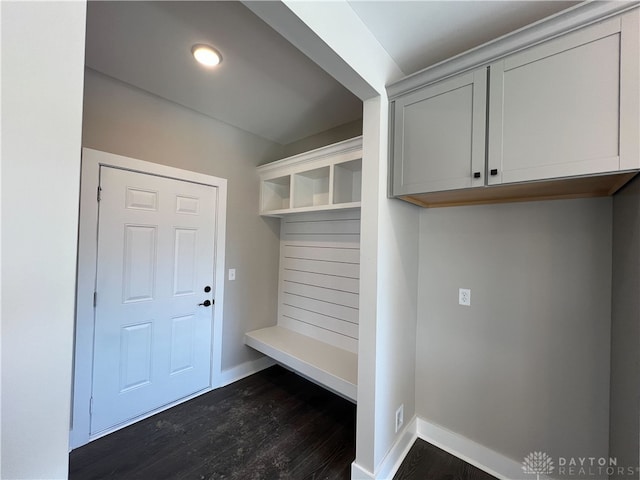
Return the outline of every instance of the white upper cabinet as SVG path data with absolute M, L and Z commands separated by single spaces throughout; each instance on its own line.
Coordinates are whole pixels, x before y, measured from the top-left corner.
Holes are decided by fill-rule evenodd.
M 400 98 L 395 102 L 393 192 L 397 195 L 481 186 L 484 182 L 486 101 L 487 69 L 482 68 L 424 88 Z
M 638 132 L 640 127 L 638 123 L 638 10 L 580 30 L 513 55 L 491 64 L 490 71 L 488 164 L 488 185 L 610 172 L 640 167 Z
M 611 2 L 591 2 L 483 46 L 406 78 L 388 87 L 391 104 L 391 194 L 423 206 L 520 200 L 527 198 L 554 198 L 613 194 L 640 168 L 640 9 L 633 5 Z M 600 181 L 586 181 L 586 177 L 599 175 Z

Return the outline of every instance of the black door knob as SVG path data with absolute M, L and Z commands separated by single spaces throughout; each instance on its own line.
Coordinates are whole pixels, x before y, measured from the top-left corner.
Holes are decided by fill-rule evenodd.
M 211 305 L 211 301 L 209 300 L 205 300 L 204 302 L 199 304 L 199 306 L 203 306 L 208 307 Z

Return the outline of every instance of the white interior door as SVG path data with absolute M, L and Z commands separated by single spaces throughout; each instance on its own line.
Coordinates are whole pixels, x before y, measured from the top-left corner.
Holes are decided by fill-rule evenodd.
M 131 420 L 210 386 L 211 372 L 213 306 L 201 305 L 207 300 L 213 303 L 215 213 L 217 194 L 215 187 L 102 166 L 100 170 L 101 199 L 99 207 L 97 279 L 91 422 L 91 435 Z

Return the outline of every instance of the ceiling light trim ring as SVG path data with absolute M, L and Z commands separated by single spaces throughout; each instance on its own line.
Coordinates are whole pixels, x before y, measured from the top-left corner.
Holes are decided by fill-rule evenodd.
M 222 55 L 217 49 L 207 44 L 198 43 L 200 44 L 194 44 L 191 49 L 191 53 L 197 62 L 206 67 L 210 68 L 214 67 L 218 65 L 222 62 Z

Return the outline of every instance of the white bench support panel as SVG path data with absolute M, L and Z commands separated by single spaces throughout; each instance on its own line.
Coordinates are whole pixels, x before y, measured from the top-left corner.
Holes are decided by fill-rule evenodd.
M 245 336 L 245 344 L 261 352 L 304 376 L 337 393 L 356 403 L 357 397 L 357 354 L 337 347 L 279 326 L 275 326 L 249 332 Z

